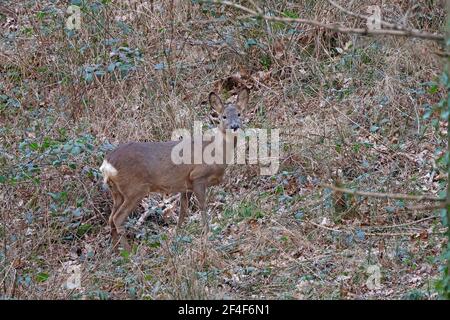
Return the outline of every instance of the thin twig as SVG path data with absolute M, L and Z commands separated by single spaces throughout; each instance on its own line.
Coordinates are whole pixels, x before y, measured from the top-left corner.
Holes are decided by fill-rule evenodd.
M 365 236 L 380 236 L 385 237 L 389 236 L 394 237 L 403 237 L 407 236 L 408 237 L 415 236 L 418 234 L 416 233 L 365 233 Z
M 315 223 L 309 220 L 306 220 L 306 222 L 312 225 L 326 230 L 341 233 L 339 232 L 344 232 L 345 230 L 336 229 L 332 228 L 322 225 Z
M 1 5 L 0 6 L 0 13 L 5 14 L 3 15 L 8 15 L 8 14 L 13 16 L 15 20 L 16 19 L 17 21 L 17 14 L 12 10 L 5 6 Z
M 409 222 L 401 224 L 394 225 L 380 226 L 371 226 L 370 228 L 378 229 L 382 229 L 399 228 L 409 226 L 416 224 L 418 224 L 422 222 L 434 219 L 439 218 L 438 216 L 431 216 L 425 218 Z
M 409 226 L 420 223 L 426 221 L 438 218 L 438 216 L 431 216 L 422 219 L 401 224 L 394 225 L 380 226 L 374 226 L 368 227 L 371 229 L 385 229 L 400 228 Z M 314 226 L 325 230 L 334 232 L 339 233 L 352 233 L 356 230 L 348 229 L 337 229 L 318 224 L 313 222 L 309 220 L 304 221 Z M 378 233 L 364 232 L 364 235 L 372 236 L 379 235 L 389 235 L 393 236 L 408 235 L 415 235 L 418 233 L 407 233 L 409 234 L 402 233 L 398 233 L 394 234 L 390 233 Z M 360 229 L 364 231 L 368 229 L 364 228 Z
M 405 194 L 393 193 L 385 193 L 373 192 L 354 190 L 332 186 L 334 185 L 321 184 L 320 186 L 323 188 L 332 189 L 332 190 L 349 194 L 363 196 L 367 197 L 384 198 L 403 200 L 424 201 L 422 200 L 431 201 L 445 201 L 445 198 L 439 198 L 429 195 L 423 195 L 417 196 Z
M 400 209 L 404 209 L 408 210 L 417 211 L 432 210 L 441 209 L 445 208 L 445 203 L 446 202 L 442 201 L 443 202 L 437 205 L 428 205 L 410 206 L 406 206 L 403 208 L 398 208 Z
M 214 3 L 228 6 L 247 12 L 255 17 L 270 21 L 286 22 L 287 23 L 295 22 L 314 26 L 342 33 L 346 33 L 366 35 L 380 35 L 403 36 L 439 41 L 443 41 L 445 38 L 443 34 L 431 33 L 414 29 L 408 29 L 401 26 L 396 27 L 396 29 L 379 29 L 357 28 L 351 28 L 342 26 L 336 23 L 325 23 L 314 20 L 307 19 L 272 16 L 263 15 L 249 8 L 230 1 L 214 0 L 200 0 L 200 3 Z
M 330 4 L 348 15 L 356 17 L 363 20 L 367 20 L 371 19 L 371 17 L 356 13 L 341 6 L 335 2 L 331 0 L 327 0 Z M 414 29 L 409 30 L 409 29 L 403 26 L 384 21 L 380 19 L 380 21 L 379 19 L 380 24 L 392 29 L 407 31 L 408 32 L 413 30 L 419 32 L 420 32 L 420 30 Z

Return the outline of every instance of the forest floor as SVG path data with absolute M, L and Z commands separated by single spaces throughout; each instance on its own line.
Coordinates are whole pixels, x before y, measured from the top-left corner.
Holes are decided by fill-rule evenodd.
M 249 18 L 235 8 L 192 1 L 132 1 L 132 5 L 118 1 L 70 1 L 82 7 L 80 30 L 64 29 L 68 18 L 66 1 L 36 1 L 22 0 L 0 5 L 0 224 L 0 297 L 21 299 L 437 299 L 435 282 L 439 277 L 440 255 L 445 239 L 439 210 L 416 208 L 432 203 L 354 196 L 322 187 L 327 183 L 358 190 L 442 197 L 447 187 L 445 160 L 447 126 L 434 108 L 446 93 L 439 81 L 444 63 L 436 42 L 409 38 L 373 37 L 344 34 L 300 24 L 288 24 Z M 169 140 L 174 129 L 191 127 L 196 119 L 208 127 L 208 93 L 215 90 L 225 101 L 245 86 L 250 89 L 250 101 L 244 116 L 246 128 L 280 129 L 280 167 L 276 175 L 262 176 L 257 165 L 233 165 L 228 168 L 222 184 L 210 189 L 207 209 L 212 221 L 210 239 L 202 241 L 200 215 L 193 200 L 191 214 L 181 234 L 175 234 L 178 202 L 165 203 L 160 195 L 152 195 L 131 215 L 126 224 L 133 252 L 113 253 L 107 223 L 112 201 L 98 169 L 106 153 L 121 142 Z M 347 15 L 325 1 L 268 1 L 264 5 L 272 14 L 341 23 L 352 27 L 365 25 L 365 21 Z M 445 18 L 444 1 L 420 2 L 403 22 L 412 27 L 442 34 Z M 401 0 L 380 4 L 385 20 L 402 21 L 412 1 Z M 349 9 L 364 13 L 372 1 L 359 1 Z

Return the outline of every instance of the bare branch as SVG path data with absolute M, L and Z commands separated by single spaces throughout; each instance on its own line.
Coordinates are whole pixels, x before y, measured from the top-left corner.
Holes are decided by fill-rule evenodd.
M 427 195 L 423 195 L 417 196 L 405 194 L 391 193 L 387 193 L 369 192 L 365 191 L 353 190 L 345 188 L 340 188 L 332 185 L 322 184 L 320 186 L 324 188 L 332 189 L 332 190 L 349 194 L 362 196 L 369 197 L 383 198 L 392 199 L 404 200 L 421 201 L 445 201 L 445 198 L 438 198 L 433 196 Z
M 0 5 L 0 12 L 5 14 L 6 15 L 12 15 L 16 20 L 17 18 L 17 17 L 16 13 L 12 10 L 6 7 L 7 6 Z
M 442 41 L 445 39 L 444 35 L 436 33 L 431 33 L 414 29 L 410 29 L 400 26 L 395 25 L 397 29 L 379 29 L 357 28 L 351 28 L 342 26 L 336 23 L 324 23 L 314 20 L 307 19 L 272 16 L 263 15 L 249 8 L 230 1 L 220 0 L 200 0 L 201 3 L 211 3 L 225 5 L 244 11 L 255 17 L 270 21 L 274 21 L 290 23 L 295 22 L 305 24 L 338 32 L 365 35 L 383 35 L 398 36 L 419 38 L 424 39 L 438 41 Z M 386 21 L 385 24 L 389 24 Z
M 410 206 L 405 206 L 404 208 L 405 210 L 418 211 L 429 211 L 433 210 L 442 209 L 446 207 L 446 205 L 444 201 L 441 201 L 443 202 L 436 205 L 428 205 Z
M 331 0 L 327 0 L 330 4 L 348 15 L 356 17 L 367 21 L 371 17 L 359 14 L 358 14 L 343 7 Z M 390 28 L 399 30 L 408 31 L 402 26 L 398 25 L 381 20 L 380 19 L 380 24 Z M 417 30 L 415 30 L 419 32 L 421 31 Z

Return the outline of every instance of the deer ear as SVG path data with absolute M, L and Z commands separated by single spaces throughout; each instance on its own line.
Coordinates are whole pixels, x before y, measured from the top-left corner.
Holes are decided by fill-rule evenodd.
M 249 91 L 246 87 L 245 89 L 241 90 L 238 95 L 236 104 L 237 108 L 241 111 L 243 111 L 247 105 L 249 98 Z
M 212 111 L 209 115 L 209 119 L 211 124 L 215 125 L 219 125 L 220 123 L 220 117 L 218 113 L 214 110 L 212 110 Z
M 223 108 L 223 104 L 220 98 L 215 92 L 211 92 L 209 95 L 209 102 L 211 106 L 216 112 L 221 113 L 222 113 Z

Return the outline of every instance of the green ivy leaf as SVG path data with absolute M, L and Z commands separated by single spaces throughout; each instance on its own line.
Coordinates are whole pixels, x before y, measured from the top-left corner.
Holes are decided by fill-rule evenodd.
M 108 72 L 112 72 L 114 71 L 116 67 L 116 63 L 112 63 L 108 65 L 107 70 Z
M 257 40 L 253 39 L 254 38 L 250 38 L 248 40 L 247 38 L 245 45 L 247 46 L 245 47 L 249 47 L 252 46 L 257 45 Z
M 82 151 L 81 147 L 79 146 L 74 146 L 71 150 L 71 154 L 74 155 L 79 155 Z
M 89 83 L 93 81 L 93 73 L 86 73 L 84 77 L 84 80 Z

